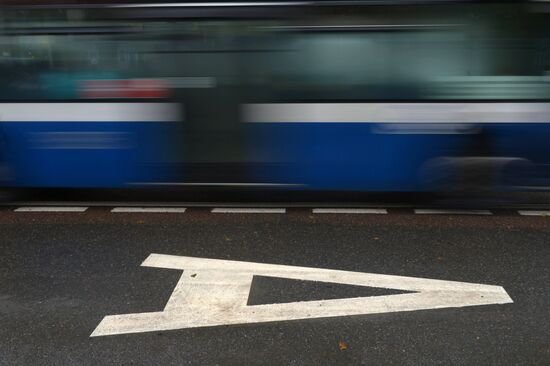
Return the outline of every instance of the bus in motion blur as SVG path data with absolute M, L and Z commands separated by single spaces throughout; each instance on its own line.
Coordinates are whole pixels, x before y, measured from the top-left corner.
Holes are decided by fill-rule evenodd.
M 547 190 L 550 186 L 550 9 L 550 2 L 373 1 L 163 2 L 33 1 L 5 1 L 0 10 L 0 179 L 4 187 L 105 188 L 185 186 L 246 186 L 296 190 L 410 191 Z

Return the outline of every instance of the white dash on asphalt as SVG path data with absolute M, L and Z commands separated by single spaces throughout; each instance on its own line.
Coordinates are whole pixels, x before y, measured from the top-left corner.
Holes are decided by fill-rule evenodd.
M 546 210 L 547 211 L 533 210 L 518 210 L 518 212 L 520 215 L 527 216 L 550 216 L 550 211 Z
M 186 210 L 186 208 L 178 207 L 116 207 L 111 210 L 111 212 L 116 213 L 184 213 Z
M 315 208 L 311 211 L 315 214 L 386 214 L 388 213 L 386 209 L 381 209 L 359 208 Z
M 286 208 L 214 208 L 210 211 L 213 213 L 274 213 L 281 214 L 286 212 Z
M 27 207 L 20 207 L 14 210 L 16 212 L 84 212 L 89 208 L 87 207 L 71 207 L 59 206 L 61 207 L 49 206 L 40 207 L 34 206 L 29 206 Z
M 488 210 L 474 210 L 452 209 L 446 209 L 448 210 L 440 209 L 415 209 L 415 214 L 436 214 L 459 215 L 492 215 L 492 212 Z

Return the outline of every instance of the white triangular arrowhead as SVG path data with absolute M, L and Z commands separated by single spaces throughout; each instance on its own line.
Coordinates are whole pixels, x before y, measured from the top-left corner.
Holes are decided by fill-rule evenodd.
M 185 270 L 176 286 L 163 311 L 106 316 L 90 336 L 98 336 L 223 325 L 280 321 L 370 314 L 508 303 L 513 302 L 504 289 L 498 286 L 388 275 L 302 267 L 156 254 L 151 254 L 141 265 L 151 267 Z M 253 275 L 265 276 L 402 290 L 412 292 L 404 294 L 271 304 L 247 305 Z

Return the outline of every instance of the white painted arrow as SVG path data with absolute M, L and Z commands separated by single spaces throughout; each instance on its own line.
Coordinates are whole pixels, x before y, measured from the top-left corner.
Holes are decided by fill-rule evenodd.
M 106 316 L 90 336 L 98 336 L 212 326 L 358 315 L 395 312 L 509 303 L 513 302 L 504 289 L 499 286 L 419 278 L 314 268 L 235 261 L 155 254 L 151 254 L 141 266 L 185 270 L 177 284 L 163 311 Z M 255 305 L 247 305 L 252 279 L 256 275 L 293 279 L 402 290 L 413 293 L 392 295 Z

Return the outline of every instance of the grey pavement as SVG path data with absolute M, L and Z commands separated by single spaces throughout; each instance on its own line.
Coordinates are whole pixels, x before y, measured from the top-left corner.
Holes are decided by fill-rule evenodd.
M 550 217 L 524 217 L 504 211 L 491 216 L 449 215 L 416 215 L 410 210 L 392 210 L 386 215 L 364 214 L 313 214 L 307 209 L 290 209 L 284 214 L 212 214 L 205 208 L 193 208 L 184 213 L 110 213 L 108 208 L 94 207 L 82 213 L 20 212 L 5 207 L 0 210 L 0 365 L 11 365 L 546 365 L 550 364 Z M 139 266 L 152 253 L 334 269 L 496 285 L 504 287 L 514 303 L 480 306 L 211 327 L 94 337 L 89 336 L 105 315 L 162 311 L 181 275 L 180 271 Z M 392 294 L 391 290 L 369 293 L 357 288 L 259 277 L 252 282 L 249 304 Z

